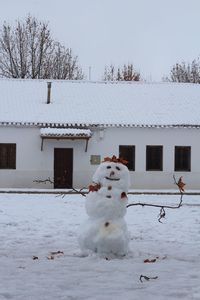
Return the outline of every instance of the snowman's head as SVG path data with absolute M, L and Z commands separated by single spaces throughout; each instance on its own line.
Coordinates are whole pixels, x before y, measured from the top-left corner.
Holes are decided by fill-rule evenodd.
M 129 169 L 123 164 L 119 162 L 107 161 L 105 161 L 100 164 L 95 173 L 93 177 L 93 181 L 96 183 L 99 183 L 102 187 L 106 187 L 110 186 L 114 188 L 118 188 L 124 191 L 124 192 L 128 192 L 128 190 L 130 183 Z

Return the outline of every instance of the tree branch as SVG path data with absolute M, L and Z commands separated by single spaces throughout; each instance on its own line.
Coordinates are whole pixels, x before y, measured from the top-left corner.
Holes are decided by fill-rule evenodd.
M 70 190 L 65 193 L 60 193 L 62 194 L 57 196 L 60 196 L 65 197 L 65 194 L 69 194 L 73 191 L 77 193 L 77 194 L 81 194 L 82 196 L 86 197 L 86 194 L 88 193 L 84 193 L 83 190 L 87 188 L 84 187 L 79 190 L 76 189 L 72 187 L 73 188 L 68 189 Z M 54 182 L 49 176 L 47 179 L 41 180 L 42 179 L 37 180 L 33 180 L 33 182 L 40 184 L 42 183 L 46 184 L 47 183 L 54 184 Z
M 39 183 L 42 183 L 46 184 L 47 183 L 54 184 L 54 181 L 51 180 L 49 176 L 47 179 L 42 180 L 38 179 L 40 180 L 33 180 L 33 182 L 41 184 Z
M 86 196 L 87 193 L 86 193 L 81 190 L 87 189 L 84 187 L 79 190 L 76 189 L 72 187 L 68 192 L 64 193 L 62 193 L 59 195 L 57 196 L 62 196 L 62 198 L 64 198 L 66 194 L 71 194 L 73 190 L 76 194 L 79 194 L 83 196 L 83 197 L 87 197 Z
M 179 178 L 178 183 L 176 180 L 174 175 L 173 174 L 174 183 L 178 186 L 180 193 L 180 200 L 177 206 L 163 205 L 156 204 L 140 203 L 141 202 L 136 203 L 132 203 L 127 205 L 127 208 L 133 206 L 140 206 L 144 207 L 144 206 L 160 208 L 160 211 L 158 216 L 158 220 L 161 224 L 162 223 L 161 219 L 165 218 L 166 214 L 165 209 L 177 209 L 181 207 L 182 206 L 182 202 L 184 190 L 184 188 L 182 188 L 186 185 L 182 182 L 182 177 Z

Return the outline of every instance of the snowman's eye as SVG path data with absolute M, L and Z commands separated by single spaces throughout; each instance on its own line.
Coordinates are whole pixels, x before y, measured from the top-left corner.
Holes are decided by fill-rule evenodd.
M 107 169 L 110 169 L 111 167 L 112 166 L 107 166 Z
M 116 166 L 116 169 L 119 170 L 120 170 L 120 167 Z

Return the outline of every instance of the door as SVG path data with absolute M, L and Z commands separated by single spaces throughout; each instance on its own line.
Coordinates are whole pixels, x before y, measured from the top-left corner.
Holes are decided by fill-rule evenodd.
M 72 182 L 73 172 L 73 149 L 71 148 L 55 148 L 54 151 L 54 188 L 72 188 L 73 184 Z

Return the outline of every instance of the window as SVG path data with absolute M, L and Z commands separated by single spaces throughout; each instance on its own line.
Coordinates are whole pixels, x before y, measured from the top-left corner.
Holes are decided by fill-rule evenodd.
M 175 171 L 191 171 L 191 147 L 189 146 L 175 146 Z
M 128 161 L 128 162 L 127 166 L 130 171 L 135 171 L 135 146 L 121 145 L 119 147 L 119 157 L 124 159 Z
M 16 169 L 16 144 L 12 144 L 0 143 L 0 169 Z
M 163 146 L 146 146 L 146 170 L 149 171 L 162 171 L 163 169 Z

